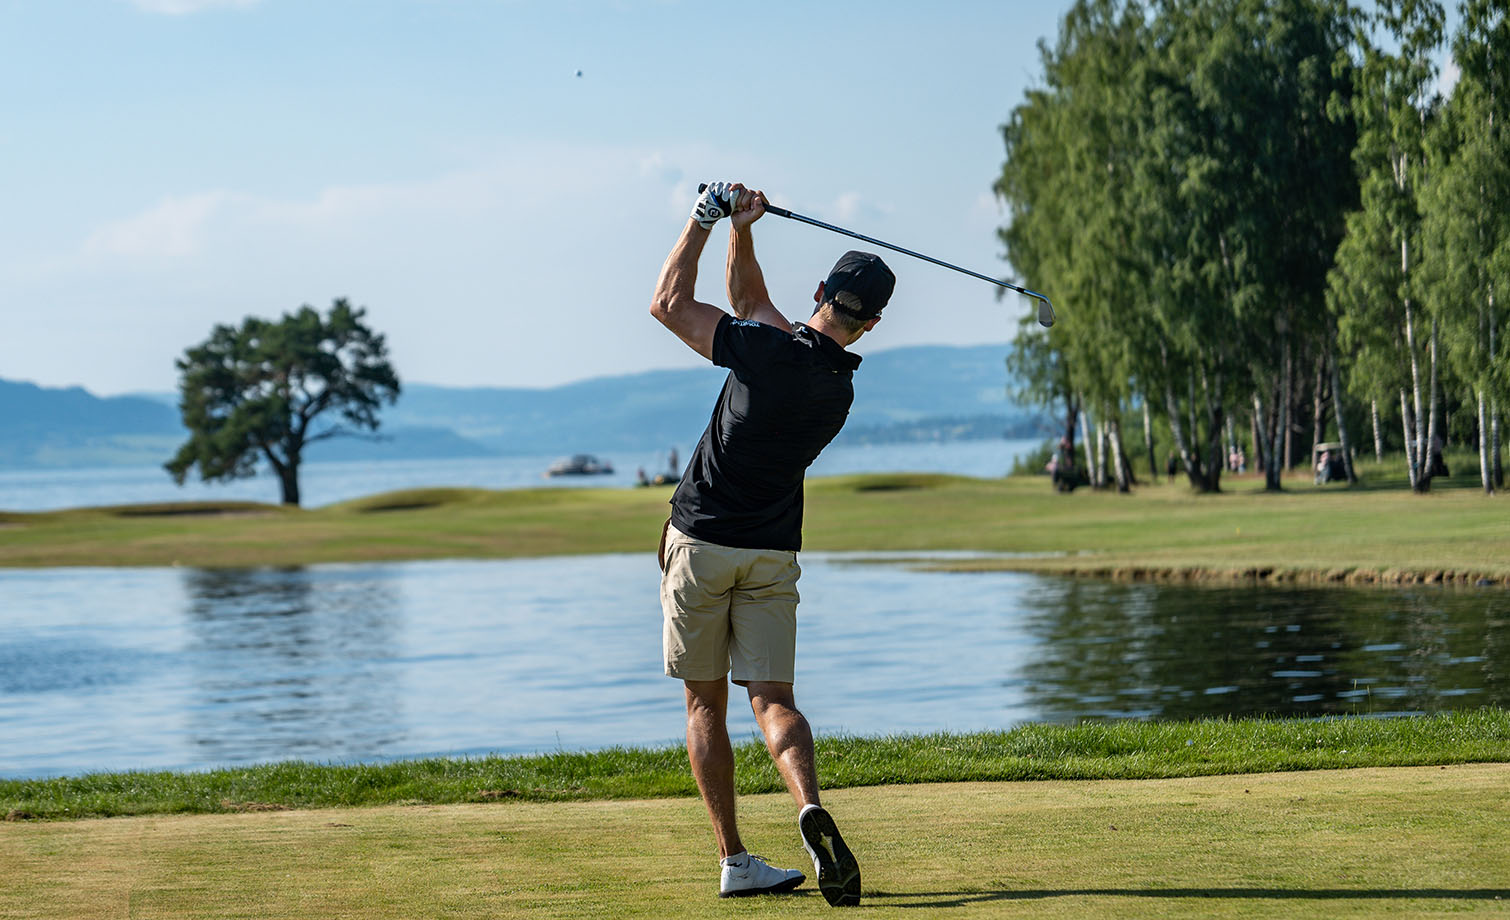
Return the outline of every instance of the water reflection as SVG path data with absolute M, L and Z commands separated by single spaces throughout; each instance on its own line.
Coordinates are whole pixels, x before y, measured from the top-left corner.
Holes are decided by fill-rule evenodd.
M 195 699 L 187 712 L 186 734 L 197 758 L 210 763 L 281 758 L 373 758 L 404 742 L 404 704 L 394 660 L 397 656 L 401 609 L 391 570 L 377 566 L 248 570 L 185 570 L 187 643 L 185 648 Z
M 641 555 L 323 566 L 280 570 L 95 569 L 0 571 L 0 777 L 130 769 L 190 769 L 283 759 L 363 761 L 442 754 L 522 753 L 675 743 L 685 729 L 680 688 L 661 673 L 657 574 L 652 556 Z M 1510 703 L 1510 595 L 1502 591 L 1375 591 L 1117 584 L 999 572 L 954 575 L 838 555 L 805 554 L 797 666 L 798 698 L 818 732 L 863 734 L 1008 729 L 1025 721 L 1295 714 L 1422 712 Z M 731 733 L 747 739 L 756 727 L 741 701 L 731 706 Z
M 1268 714 L 1402 713 L 1509 703 L 1506 602 L 1503 592 L 1393 591 L 1118 584 L 1078 580 L 1045 580 L 1022 597 L 1027 629 L 1040 639 L 1043 655 L 1024 668 L 1020 685 L 1046 718 L 1064 721 L 1086 718 L 1181 719 L 1212 716 Z

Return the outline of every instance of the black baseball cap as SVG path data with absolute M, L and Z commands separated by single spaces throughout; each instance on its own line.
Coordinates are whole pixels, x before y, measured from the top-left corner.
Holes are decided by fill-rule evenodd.
M 867 320 L 878 316 L 889 300 L 895 287 L 895 276 L 888 266 L 876 254 L 851 250 L 844 254 L 835 264 L 825 282 L 824 301 L 843 313 L 857 319 Z M 851 295 L 840 298 L 841 293 Z

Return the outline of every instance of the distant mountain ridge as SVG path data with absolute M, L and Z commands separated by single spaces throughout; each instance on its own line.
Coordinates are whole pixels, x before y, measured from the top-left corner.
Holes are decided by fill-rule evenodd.
M 660 450 L 673 445 L 690 446 L 700 436 L 727 371 L 705 367 L 596 378 L 548 388 L 456 388 L 417 383 L 404 384 L 398 404 L 381 410 L 380 440 L 334 439 L 311 446 L 308 460 L 414 459 L 440 457 Z M 910 346 L 867 355 L 855 377 L 856 399 L 842 440 L 869 441 L 970 438 L 1037 433 L 1037 415 L 1009 402 L 1004 361 L 1009 346 Z M 0 467 L 19 468 L 162 464 L 185 437 L 173 394 L 140 394 L 103 398 L 76 387 L 61 389 L 0 380 Z

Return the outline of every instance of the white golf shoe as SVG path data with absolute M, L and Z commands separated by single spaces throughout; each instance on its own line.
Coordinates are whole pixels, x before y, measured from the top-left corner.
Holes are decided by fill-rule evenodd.
M 783 869 L 771 866 L 760 857 L 749 853 L 745 853 L 723 859 L 719 898 L 748 896 L 786 892 L 798 887 L 807 878 L 801 871 L 793 869 Z

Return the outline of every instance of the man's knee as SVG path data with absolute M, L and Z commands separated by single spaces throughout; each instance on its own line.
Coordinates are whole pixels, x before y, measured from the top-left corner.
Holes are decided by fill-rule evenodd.
M 747 689 L 753 710 L 758 717 L 768 712 L 779 713 L 785 710 L 800 716 L 795 703 L 792 683 L 781 682 L 762 682 L 752 681 L 747 684 Z
M 707 681 L 688 680 L 684 681 L 686 697 L 686 704 L 689 717 L 712 717 L 723 718 L 727 709 L 728 683 L 723 679 Z

